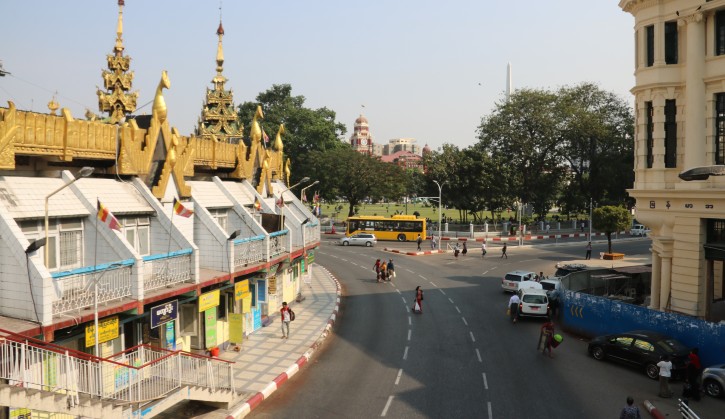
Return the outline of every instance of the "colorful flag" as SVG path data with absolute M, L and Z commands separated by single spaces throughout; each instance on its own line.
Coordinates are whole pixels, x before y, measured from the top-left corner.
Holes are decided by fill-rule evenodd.
M 194 211 L 192 210 L 187 209 L 178 199 L 174 198 L 174 212 L 178 215 L 183 217 L 188 218 L 194 214 Z
M 121 232 L 121 225 L 115 217 L 107 207 L 105 207 L 98 199 L 97 203 L 98 213 L 98 219 L 108 226 L 110 228 Z
M 307 198 L 306 197 L 304 189 L 301 194 L 301 201 L 303 202 L 307 202 Z
M 264 142 L 265 147 L 269 141 L 269 137 L 268 136 L 264 130 L 263 128 L 262 130 L 262 131 L 263 138 Z
M 283 199 L 281 195 L 280 198 L 277 200 L 276 205 L 281 208 L 284 207 L 284 203 L 285 204 Z
M 262 210 L 261 209 L 261 203 L 257 197 L 255 197 L 255 200 L 253 205 L 255 210 L 258 211 Z

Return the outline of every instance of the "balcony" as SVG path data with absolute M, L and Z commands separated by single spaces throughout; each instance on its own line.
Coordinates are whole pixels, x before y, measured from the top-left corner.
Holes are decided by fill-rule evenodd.
M 270 234 L 270 246 L 269 257 L 272 258 L 288 252 L 289 230 L 282 230 Z
M 192 265 L 191 261 L 192 249 L 185 249 L 179 251 L 147 256 L 143 256 L 143 287 L 144 291 L 149 291 L 170 286 L 177 283 L 192 281 Z
M 53 284 L 60 298 L 52 303 L 53 315 L 57 315 L 72 311 L 80 310 L 94 305 L 94 290 L 93 281 L 98 279 L 98 303 L 104 303 L 132 296 L 132 267 L 135 262 L 131 259 L 120 262 L 81 268 L 70 271 L 52 273 Z
M 235 271 L 238 271 L 251 264 L 265 262 L 265 235 L 260 235 L 258 236 L 234 240 L 233 257 Z

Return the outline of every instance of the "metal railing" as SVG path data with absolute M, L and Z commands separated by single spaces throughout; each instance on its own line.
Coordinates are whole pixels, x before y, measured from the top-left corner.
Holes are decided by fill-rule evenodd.
M 8 380 L 8 384 L 13 386 L 47 391 L 67 395 L 69 406 L 78 405 L 80 394 L 127 403 L 146 403 L 162 397 L 172 391 L 185 385 L 204 387 L 213 391 L 234 389 L 233 372 L 233 362 L 226 361 L 180 351 L 171 351 L 143 345 L 132 348 L 107 358 L 101 358 L 22 336 L 0 328 L 0 379 Z
M 270 234 L 270 258 L 280 255 L 287 252 L 288 237 L 289 231 L 285 229 L 285 230 L 278 231 Z
M 60 298 L 52 302 L 53 315 L 61 314 L 94 305 L 94 292 L 93 281 L 98 279 L 98 303 L 103 303 L 124 298 L 132 295 L 132 282 L 131 278 L 133 260 L 76 269 L 71 271 L 52 273 L 53 284 Z
M 265 261 L 265 250 L 264 235 L 260 235 L 255 237 L 243 238 L 234 240 L 233 257 L 235 271 L 251 264 Z
M 302 227 L 306 228 L 305 233 L 305 245 L 315 242 L 320 241 L 320 226 L 318 221 L 313 223 L 307 224 Z
M 191 263 L 192 249 L 187 249 L 178 251 L 148 256 L 143 257 L 144 264 L 143 283 L 144 291 L 153 290 L 177 283 L 191 281 L 192 277 Z

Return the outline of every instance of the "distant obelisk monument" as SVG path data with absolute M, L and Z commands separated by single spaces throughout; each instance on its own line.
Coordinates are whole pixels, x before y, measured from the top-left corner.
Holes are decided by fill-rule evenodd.
M 507 71 L 506 92 L 506 101 L 508 101 L 510 97 L 512 90 L 512 72 L 511 65 L 510 61 L 507 65 Z

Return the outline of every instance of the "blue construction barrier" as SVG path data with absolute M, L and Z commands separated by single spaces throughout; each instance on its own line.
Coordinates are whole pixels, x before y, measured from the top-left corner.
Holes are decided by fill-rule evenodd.
M 637 330 L 651 330 L 666 334 L 675 338 L 690 347 L 698 347 L 703 367 L 725 362 L 725 324 L 708 322 L 697 318 L 680 314 L 659 311 L 603 297 L 578 292 L 564 291 L 559 319 L 565 330 L 590 338 L 595 336 Z

